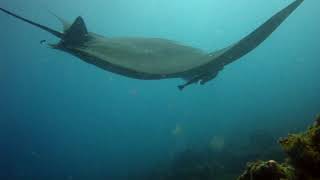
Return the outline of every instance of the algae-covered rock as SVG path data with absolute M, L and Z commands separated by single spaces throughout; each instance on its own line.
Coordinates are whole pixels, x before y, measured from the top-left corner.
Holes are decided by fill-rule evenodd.
M 280 144 L 283 149 L 289 157 L 289 161 L 296 169 L 297 173 L 300 177 L 304 177 L 304 179 L 312 177 L 320 180 L 320 122 L 320 118 L 317 118 L 316 121 L 306 132 L 297 134 L 290 135 L 286 138 L 280 139 Z
M 288 160 L 284 163 L 280 164 L 274 161 L 259 161 L 248 164 L 247 168 L 243 174 L 237 180 L 320 180 L 320 116 L 318 116 L 314 124 L 305 132 L 296 134 L 292 134 L 285 138 L 280 139 L 279 142 L 284 152 L 288 155 Z
M 269 161 L 260 161 L 248 163 L 246 171 L 237 179 L 240 180 L 294 180 L 295 178 L 294 173 L 294 169 L 286 164 L 280 164 L 275 161 L 271 160 Z

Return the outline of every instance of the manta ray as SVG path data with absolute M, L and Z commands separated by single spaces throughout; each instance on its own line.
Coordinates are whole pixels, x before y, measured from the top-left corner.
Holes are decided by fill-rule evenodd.
M 105 70 L 131 78 L 147 80 L 154 80 L 174 78 L 182 78 L 186 82 L 177 87 L 182 90 L 189 85 L 198 83 L 202 85 L 215 78 L 224 67 L 245 55 L 254 49 L 272 34 L 280 25 L 304 0 L 296 0 L 277 13 L 252 32 L 237 42 L 225 48 L 213 52 L 207 53 L 199 49 L 177 43 L 170 40 L 158 38 L 140 38 L 136 37 L 124 38 L 119 37 L 113 38 L 103 36 L 95 33 L 89 32 L 82 17 L 77 17 L 73 23 L 69 23 L 61 18 L 57 17 L 62 23 L 64 28 L 62 32 L 50 28 L 27 19 L 0 7 L 0 10 L 9 15 L 35 26 L 52 34 L 61 40 L 56 44 L 49 44 L 49 47 L 71 54 L 90 64 L 94 65 Z

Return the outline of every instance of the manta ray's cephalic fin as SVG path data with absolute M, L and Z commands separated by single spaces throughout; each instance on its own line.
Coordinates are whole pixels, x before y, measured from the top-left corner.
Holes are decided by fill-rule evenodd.
M 63 18 L 62 18 L 53 12 L 49 10 L 48 10 L 50 14 L 51 14 L 60 21 L 63 26 L 64 33 L 65 32 L 70 28 L 71 24 L 71 23 L 66 20 Z

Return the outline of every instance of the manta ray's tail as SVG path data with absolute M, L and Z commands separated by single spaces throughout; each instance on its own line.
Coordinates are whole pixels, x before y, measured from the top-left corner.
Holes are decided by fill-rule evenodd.
M 16 18 L 33 25 L 42 29 L 54 35 L 59 38 L 63 38 L 64 36 L 64 34 L 62 33 L 45 26 L 42 25 L 29 20 L 22 17 L 11 12 L 0 7 L 0 10 Z
M 23 21 L 35 26 L 48 32 L 61 39 L 61 42 L 65 44 L 73 45 L 77 45 L 87 40 L 88 36 L 88 32 L 85 24 L 83 19 L 80 17 L 76 18 L 76 19 L 73 24 L 69 25 L 69 24 L 64 23 L 64 32 L 59 32 L 43 25 L 39 24 L 27 19 L 13 13 L 0 7 L 0 11 L 4 11 L 3 12 Z

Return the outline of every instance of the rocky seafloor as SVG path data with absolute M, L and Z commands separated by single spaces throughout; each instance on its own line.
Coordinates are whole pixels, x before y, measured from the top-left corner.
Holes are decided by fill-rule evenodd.
M 291 134 L 287 136 L 289 137 L 279 139 L 279 143 L 283 151 L 287 154 L 287 158 L 281 163 L 273 160 L 265 161 L 259 161 L 248 163 L 247 168 L 239 178 L 238 176 L 238 180 L 320 180 L 320 116 L 318 116 L 314 124 L 311 126 L 304 132 L 296 134 Z
M 234 148 L 230 147 L 219 152 L 209 148 L 200 150 L 188 149 L 182 152 L 178 153 L 170 164 L 164 167 L 153 168 L 144 179 L 163 180 L 251 180 L 320 180 L 320 116 L 318 116 L 313 124 L 304 132 L 294 134 L 290 134 L 286 137 L 278 140 L 268 137 L 270 134 L 259 134 L 257 144 L 248 144 L 254 148 L 248 148 L 251 152 L 243 154 L 234 153 Z M 259 148 L 252 151 L 252 149 L 259 147 L 259 143 L 263 145 Z

